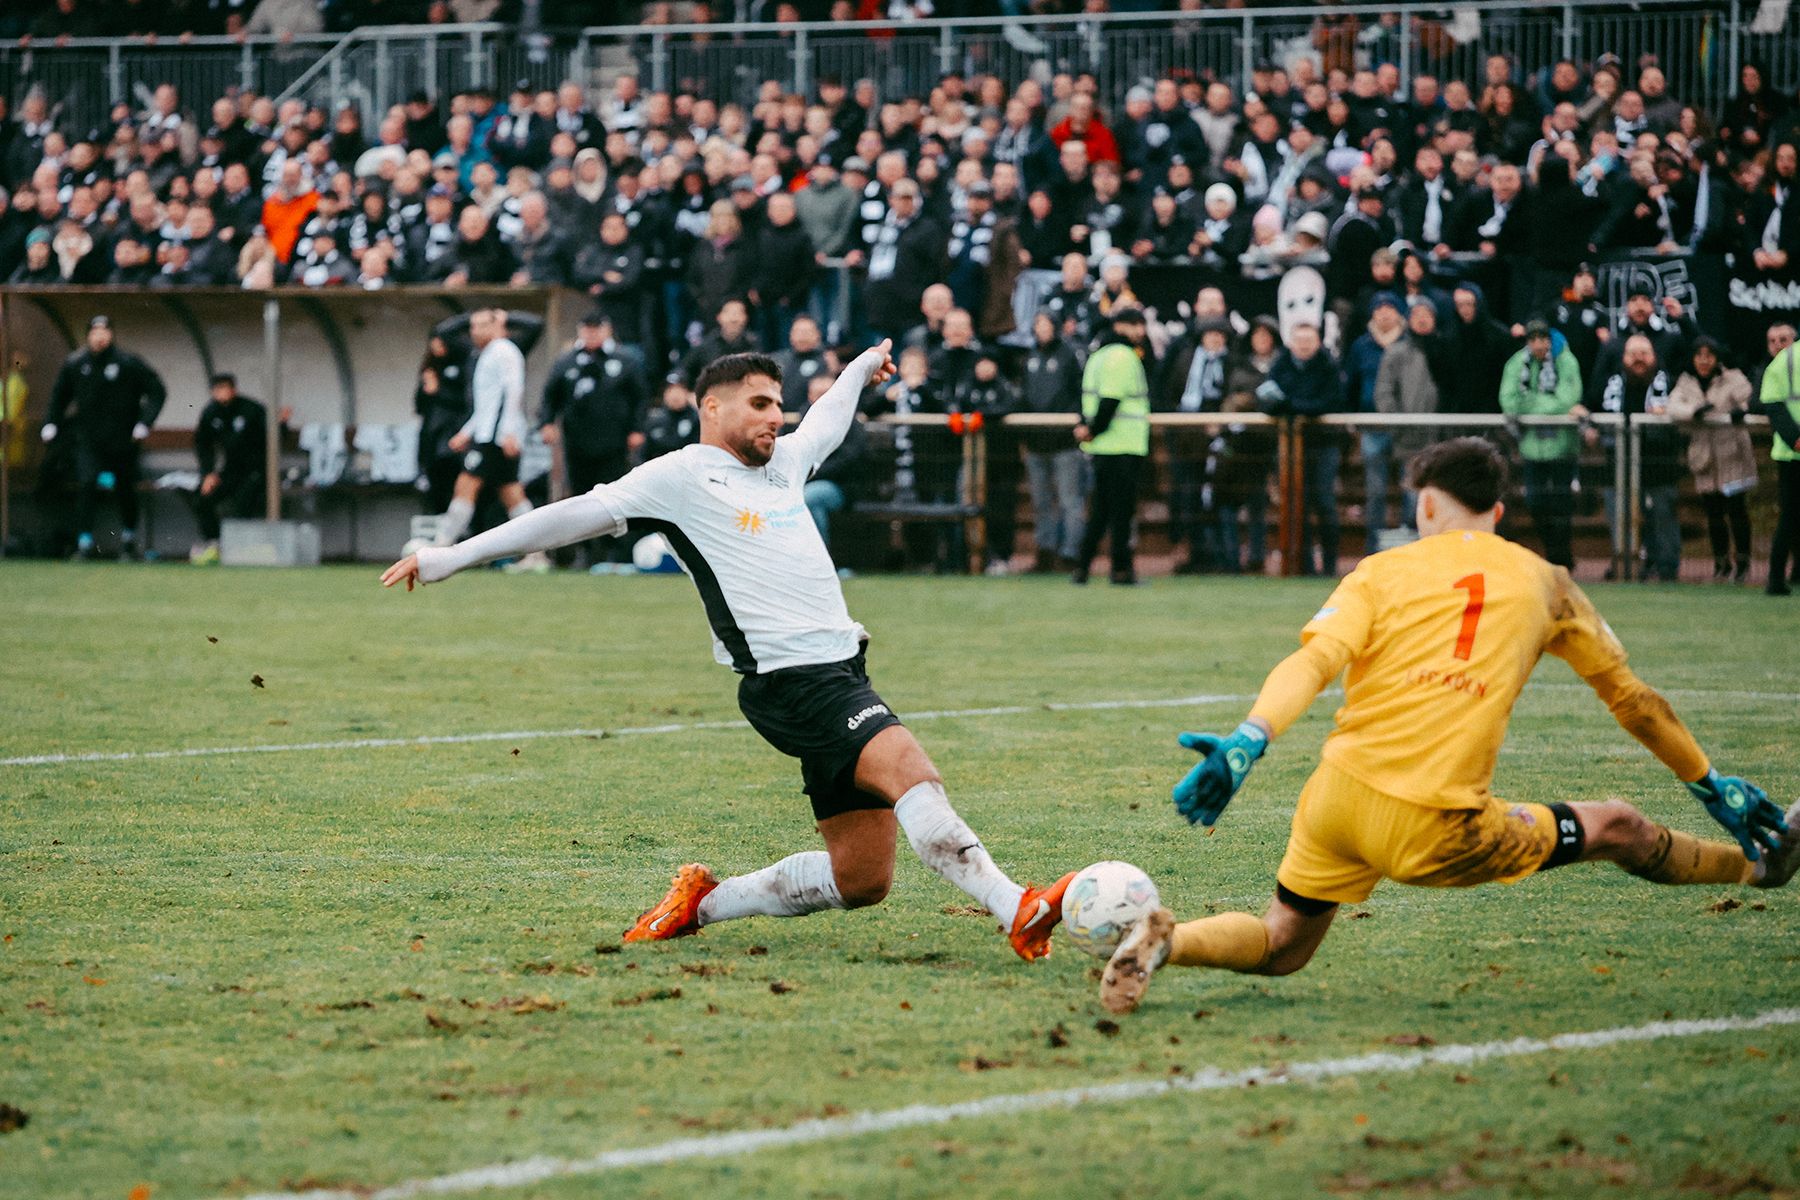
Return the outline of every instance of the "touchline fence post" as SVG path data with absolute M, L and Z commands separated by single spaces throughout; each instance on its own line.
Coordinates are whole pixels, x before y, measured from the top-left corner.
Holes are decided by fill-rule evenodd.
M 965 520 L 965 532 L 968 572 L 975 575 L 982 574 L 985 563 L 987 529 L 985 517 L 986 493 L 986 454 L 984 425 L 968 430 L 963 437 L 963 502 L 974 514 Z
M 795 32 L 792 48 L 794 86 L 791 90 L 795 93 L 803 96 L 809 94 L 810 60 L 809 35 L 803 27 Z
M 279 301 L 272 294 L 264 300 L 264 362 L 266 381 L 267 409 L 265 451 L 265 493 L 266 519 L 271 522 L 279 521 L 281 516 L 281 483 L 279 471 L 281 420 L 281 326 Z
M 1628 411 L 1625 415 L 1625 441 L 1629 446 L 1628 468 L 1629 500 L 1626 549 L 1628 562 L 1634 567 L 1639 563 L 1643 531 L 1642 526 L 1643 508 L 1642 501 L 1641 456 L 1642 425 L 1632 420 Z

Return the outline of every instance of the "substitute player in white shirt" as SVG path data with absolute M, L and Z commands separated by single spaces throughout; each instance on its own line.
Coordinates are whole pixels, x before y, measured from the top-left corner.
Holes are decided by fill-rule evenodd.
M 432 583 L 479 563 L 631 530 L 662 533 L 699 591 L 712 630 L 714 658 L 740 673 L 739 708 L 772 746 L 798 760 L 826 851 L 797 853 L 757 872 L 720 881 L 701 863 L 682 866 L 666 896 L 623 935 L 626 941 L 653 941 L 693 934 L 706 924 L 755 915 L 787 916 L 880 903 L 890 888 L 898 827 L 927 866 L 977 900 L 998 918 L 1017 954 L 1029 960 L 1045 956 L 1071 872 L 1048 888 L 1020 887 L 997 867 L 980 840 L 950 805 L 940 774 L 922 747 L 870 685 L 863 658 L 868 634 L 848 613 L 833 563 L 803 501 L 804 482 L 844 439 L 864 389 L 894 374 L 885 340 L 853 361 L 793 432 L 782 438 L 781 367 L 762 354 L 733 354 L 713 362 L 697 379 L 702 440 L 636 468 L 619 480 L 530 513 L 458 545 L 424 548 L 386 570 L 383 585 Z
M 529 429 L 525 406 L 525 364 L 523 352 L 506 336 L 505 311 L 493 308 L 474 311 L 469 320 L 469 337 L 477 352 L 471 375 L 472 415 L 448 442 L 449 449 L 464 455 L 451 502 L 441 518 L 435 546 L 452 546 L 464 535 L 473 519 L 476 501 L 484 484 L 496 487 L 510 522 L 534 510 L 518 478 L 519 457 Z M 530 556 L 520 564 L 548 569 L 548 560 L 541 555 Z

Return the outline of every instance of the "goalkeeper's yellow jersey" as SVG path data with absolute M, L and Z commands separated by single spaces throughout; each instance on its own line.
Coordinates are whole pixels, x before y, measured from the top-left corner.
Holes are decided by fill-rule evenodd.
M 1535 554 L 1494 534 L 1454 530 L 1364 558 L 1302 631 L 1302 642 L 1324 635 L 1351 650 L 1345 698 L 1323 750 L 1324 760 L 1387 796 L 1443 809 L 1478 808 L 1488 803 L 1490 782 L 1515 700 L 1545 651 L 1566 660 L 1584 680 L 1624 664 L 1625 648 L 1563 568 L 1553 567 Z

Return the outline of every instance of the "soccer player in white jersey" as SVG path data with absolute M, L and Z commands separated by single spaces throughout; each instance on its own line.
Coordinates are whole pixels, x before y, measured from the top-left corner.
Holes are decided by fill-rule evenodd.
M 732 354 L 714 362 L 698 376 L 701 441 L 647 463 L 614 482 L 540 509 L 455 546 L 424 548 L 386 570 L 383 585 L 430 583 L 482 562 L 631 530 L 662 533 L 699 591 L 713 634 L 714 658 L 740 673 L 739 706 L 754 728 L 777 749 L 797 759 L 826 850 L 797 853 L 761 870 L 720 881 L 701 863 L 682 866 L 666 896 L 623 935 L 626 941 L 655 941 L 692 934 L 709 923 L 757 915 L 786 916 L 879 903 L 891 885 L 898 828 L 926 865 L 994 913 L 1021 958 L 1044 957 L 1071 873 L 1047 888 L 1020 886 L 997 867 L 976 834 L 951 807 L 941 776 L 920 744 L 870 685 L 863 658 L 868 634 L 848 613 L 835 568 L 803 501 L 804 482 L 845 437 L 864 389 L 894 374 L 885 341 L 855 359 L 792 432 L 782 437 L 781 370 L 775 360 L 760 354 Z
M 519 458 L 529 428 L 525 408 L 525 362 L 521 349 L 506 336 L 504 309 L 488 308 L 470 314 L 469 335 L 476 352 L 471 378 L 472 415 L 447 444 L 452 451 L 464 454 L 461 472 L 455 482 L 453 497 L 441 519 L 434 544 L 441 547 L 455 544 L 466 532 L 474 516 L 476 502 L 484 484 L 496 487 L 510 522 L 533 510 L 518 475 Z M 548 559 L 540 554 L 523 559 L 520 565 L 548 569 Z

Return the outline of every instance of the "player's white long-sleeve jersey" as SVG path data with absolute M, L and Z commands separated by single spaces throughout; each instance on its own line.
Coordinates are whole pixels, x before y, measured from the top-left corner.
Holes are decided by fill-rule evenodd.
M 526 370 L 523 354 L 511 340 L 501 337 L 493 340 L 478 354 L 471 376 L 472 415 L 459 432 L 468 434 L 476 444 L 498 443 L 507 436 L 523 443 L 527 437 L 528 425 L 524 402 Z
M 427 584 L 486 561 L 630 530 L 662 533 L 700 593 L 712 629 L 715 660 L 742 673 L 764 673 L 788 667 L 836 662 L 854 656 L 867 634 L 848 614 L 834 564 L 803 502 L 806 479 L 841 442 L 855 415 L 857 400 L 880 359 L 867 354 L 851 364 L 794 431 L 778 438 L 768 464 L 752 468 L 724 449 L 702 444 L 688 446 L 638 467 L 619 480 L 533 512 L 454 546 L 419 551 L 419 577 Z

